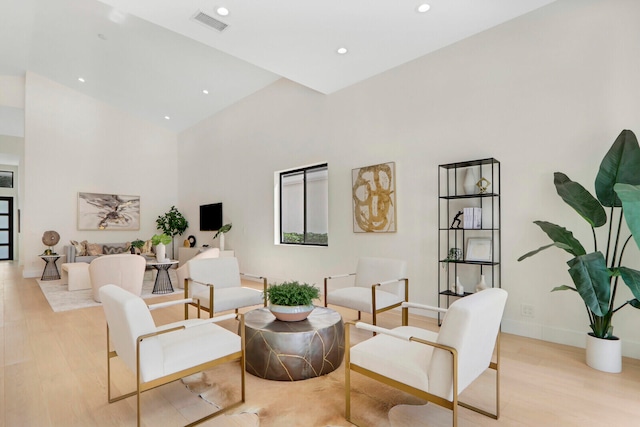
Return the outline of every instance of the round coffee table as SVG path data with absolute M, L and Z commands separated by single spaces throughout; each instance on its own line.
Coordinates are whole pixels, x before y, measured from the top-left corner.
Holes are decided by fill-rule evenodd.
M 288 381 L 302 380 L 327 374 L 338 368 L 342 362 L 344 354 L 344 325 L 340 314 L 333 310 L 323 307 L 316 307 L 305 321 L 293 322 L 283 322 L 276 319 L 267 308 L 260 308 L 245 313 L 246 353 L 246 371 L 261 378 L 273 380 Z

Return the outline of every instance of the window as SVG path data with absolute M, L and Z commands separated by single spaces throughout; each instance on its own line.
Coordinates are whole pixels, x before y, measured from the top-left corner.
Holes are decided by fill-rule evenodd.
M 276 219 L 279 219 L 279 236 L 277 242 L 283 244 L 294 244 L 324 246 L 328 246 L 328 164 L 320 164 L 277 173 L 278 203 Z

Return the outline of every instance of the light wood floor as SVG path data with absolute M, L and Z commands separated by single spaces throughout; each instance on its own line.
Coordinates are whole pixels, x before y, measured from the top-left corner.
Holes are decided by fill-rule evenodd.
M 135 425 L 135 400 L 129 399 L 109 405 L 106 400 L 105 322 L 101 307 L 96 307 L 59 313 L 53 313 L 34 279 L 22 279 L 20 270 L 11 262 L 1 262 L 0 267 L 0 426 L 112 426 Z M 460 411 L 460 426 L 637 426 L 640 418 L 640 361 L 624 358 L 622 374 L 606 374 L 588 368 L 584 363 L 584 350 L 510 335 L 503 333 L 501 383 L 502 395 L 501 418 L 497 422 L 464 409 Z M 165 397 L 161 388 L 145 393 L 143 415 L 146 426 L 172 426 L 186 423 L 185 408 Z M 164 310 L 156 320 L 163 323 L 180 319 L 181 310 Z M 394 326 L 397 322 L 396 314 L 382 315 L 379 322 L 383 326 Z M 412 318 L 410 324 L 424 323 L 433 328 L 433 321 Z M 211 421 L 204 426 L 218 425 Z M 248 389 L 248 401 L 252 397 Z

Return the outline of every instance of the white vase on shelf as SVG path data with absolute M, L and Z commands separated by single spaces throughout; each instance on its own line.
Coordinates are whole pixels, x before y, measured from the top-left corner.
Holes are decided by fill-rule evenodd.
M 458 295 L 464 295 L 464 288 L 460 281 L 459 277 L 457 275 L 456 278 L 456 284 L 454 292 Z
M 488 287 L 485 280 L 485 276 L 483 275 L 482 274 L 479 283 L 476 285 L 475 290 L 477 292 L 487 289 Z
M 464 175 L 463 184 L 463 188 L 466 195 L 475 195 L 478 189 L 477 185 L 478 179 L 475 172 L 474 168 L 467 168 Z
M 224 233 L 220 233 L 219 238 L 219 249 L 220 251 L 224 251 L 225 241 L 224 237 Z

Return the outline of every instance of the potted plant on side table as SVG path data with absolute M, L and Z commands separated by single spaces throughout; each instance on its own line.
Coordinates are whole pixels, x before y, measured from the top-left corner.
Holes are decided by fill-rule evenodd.
M 633 239 L 640 248 L 640 148 L 634 134 L 629 130 L 623 130 L 602 160 L 595 184 L 597 199 L 581 185 L 570 180 L 565 174 L 558 172 L 554 173 L 554 182 L 558 195 L 582 217 L 592 228 L 594 250 L 588 253 L 572 232 L 561 226 L 545 221 L 534 221 L 548 236 L 552 243 L 521 256 L 520 261 L 550 247 L 558 247 L 573 256 L 567 263 L 570 275 L 575 287 L 565 285 L 556 287 L 552 291 L 570 290 L 578 293 L 586 306 L 592 332 L 587 335 L 586 363 L 594 369 L 616 373 L 621 371 L 621 341 L 613 333 L 612 319 L 614 314 L 625 306 L 640 308 L 640 271 L 622 266 L 623 256 L 628 243 Z M 606 245 L 606 256 L 598 250 L 595 228 L 607 224 L 607 214 L 604 207 L 609 207 L 609 224 Z M 615 300 L 620 277 L 635 297 L 617 306 Z M 624 217 L 628 231 L 622 226 Z
M 301 284 L 296 281 L 291 281 L 270 285 L 267 289 L 267 298 L 269 302 L 269 309 L 278 320 L 285 321 L 300 321 L 305 319 L 314 310 L 313 300 L 319 298 L 319 289 L 312 285 L 305 283 Z
M 159 262 L 164 262 L 166 259 L 166 245 L 172 242 L 172 238 L 166 234 L 158 234 L 154 235 L 151 239 L 152 243 L 155 247 L 156 259 Z

